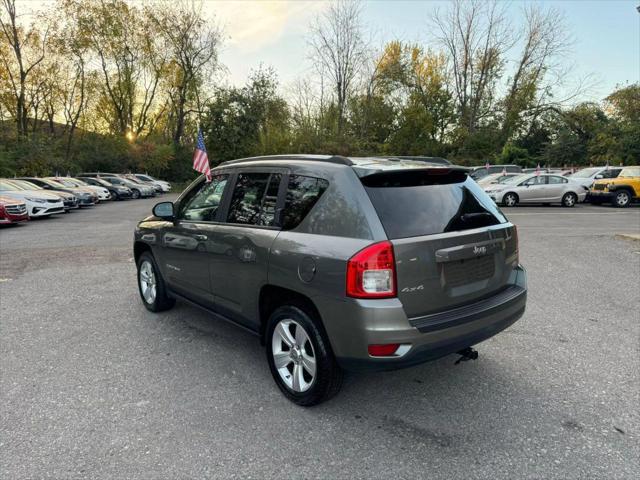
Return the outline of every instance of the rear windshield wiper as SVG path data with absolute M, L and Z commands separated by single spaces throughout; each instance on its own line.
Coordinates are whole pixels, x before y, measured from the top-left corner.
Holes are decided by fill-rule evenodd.
M 488 212 L 477 212 L 473 213 L 466 213 L 461 215 L 460 217 L 462 221 L 470 221 L 474 220 L 478 218 L 482 218 L 491 217 L 489 218 L 495 219 L 494 215 Z

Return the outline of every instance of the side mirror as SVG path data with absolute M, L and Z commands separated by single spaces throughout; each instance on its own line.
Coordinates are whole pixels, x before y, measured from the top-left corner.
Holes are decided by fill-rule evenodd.
M 174 216 L 174 204 L 171 202 L 160 202 L 154 206 L 152 212 L 154 216 L 164 219 L 169 220 L 173 220 Z
M 604 177 L 604 175 L 600 174 L 599 174 L 595 176 L 595 179 L 603 179 Z

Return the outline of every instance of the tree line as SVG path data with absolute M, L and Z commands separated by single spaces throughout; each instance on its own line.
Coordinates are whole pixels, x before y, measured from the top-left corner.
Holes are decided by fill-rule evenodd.
M 378 46 L 363 22 L 363 2 L 337 0 L 312 20 L 307 37 L 309 72 L 289 85 L 280 85 L 276 70 L 257 65 L 243 86 L 227 86 L 220 53 L 228 37 L 216 21 L 203 14 L 203 4 L 193 1 L 139 3 L 120 0 L 58 0 L 50 8 L 29 17 L 18 9 L 29 4 L 1 0 L 0 15 L 0 175 L 65 173 L 83 170 L 114 171 L 138 170 L 175 180 L 192 179 L 191 158 L 196 130 L 202 128 L 212 164 L 245 156 L 284 153 L 320 153 L 350 155 L 411 155 L 444 156 L 460 164 L 509 163 L 556 166 L 637 163 L 640 156 L 640 84 L 621 85 L 600 102 L 581 102 L 588 85 L 571 77 L 567 60 L 573 44 L 561 12 L 536 6 L 524 6 L 516 26 L 501 1 L 452 1 L 446 8 L 434 11 L 425 27 L 430 39 L 425 44 L 394 40 Z

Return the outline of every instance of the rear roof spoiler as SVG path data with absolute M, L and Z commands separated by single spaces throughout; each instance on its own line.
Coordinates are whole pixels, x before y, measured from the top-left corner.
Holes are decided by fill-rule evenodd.
M 353 169 L 360 178 L 376 175 L 391 173 L 412 172 L 419 172 L 430 173 L 436 175 L 441 175 L 453 172 L 457 172 L 464 173 L 468 175 L 471 169 L 467 167 L 455 165 L 417 165 L 413 164 L 410 166 L 403 163 L 391 164 L 387 166 L 376 168 L 376 166 L 357 166 Z

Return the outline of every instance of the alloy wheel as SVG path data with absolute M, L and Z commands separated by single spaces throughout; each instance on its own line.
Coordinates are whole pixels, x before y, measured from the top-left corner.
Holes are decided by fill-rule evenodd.
M 516 202 L 516 199 L 514 195 L 512 194 L 507 194 L 507 195 L 504 200 L 505 205 L 509 207 L 511 207 L 515 206 Z
M 285 385 L 295 392 L 301 393 L 307 391 L 312 385 L 316 376 L 316 357 L 312 343 L 308 334 L 300 324 L 291 319 L 282 319 L 275 327 L 272 337 L 272 353 L 275 367 Z
M 144 300 L 149 304 L 153 304 L 156 298 L 156 279 L 153 267 L 149 261 L 145 260 L 140 265 L 139 277 L 140 287 Z
M 570 207 L 574 205 L 576 200 L 574 195 L 572 194 L 567 194 L 564 200 L 564 202 L 565 206 Z
M 630 198 L 628 193 L 625 191 L 621 191 L 616 194 L 616 204 L 619 206 L 626 206 L 629 202 Z

